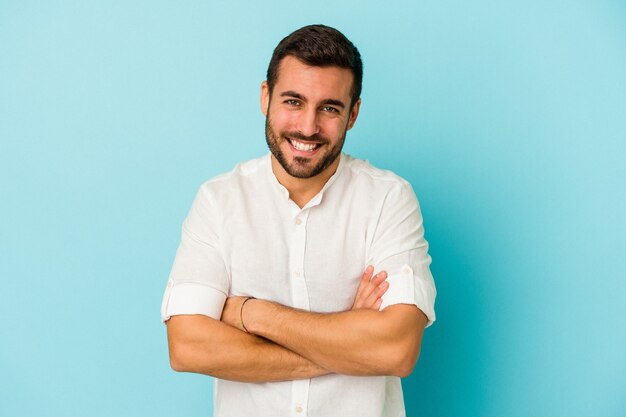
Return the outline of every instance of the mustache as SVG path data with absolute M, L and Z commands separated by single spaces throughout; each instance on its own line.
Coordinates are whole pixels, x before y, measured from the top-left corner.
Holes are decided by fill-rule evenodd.
M 296 140 L 314 142 L 322 144 L 328 143 L 330 141 L 325 137 L 321 135 L 315 134 L 310 136 L 306 136 L 298 132 L 286 132 L 281 136 Z

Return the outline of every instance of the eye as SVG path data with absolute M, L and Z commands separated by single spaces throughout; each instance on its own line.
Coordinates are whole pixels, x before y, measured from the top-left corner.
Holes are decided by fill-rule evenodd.
M 322 111 L 332 113 L 339 113 L 339 110 L 334 107 L 330 106 L 323 106 L 321 109 Z
M 299 106 L 300 104 L 300 102 L 298 100 L 294 99 L 288 99 L 284 101 L 284 103 L 290 106 Z

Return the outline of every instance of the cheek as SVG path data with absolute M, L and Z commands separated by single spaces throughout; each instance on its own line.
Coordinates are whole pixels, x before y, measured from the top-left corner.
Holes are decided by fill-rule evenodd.
M 294 115 L 287 112 L 277 112 L 274 114 L 272 114 L 271 118 L 274 129 L 278 132 L 281 132 L 293 130 L 293 127 L 297 125 Z
M 326 136 L 332 138 L 341 137 L 345 129 L 344 120 L 336 119 L 331 119 L 325 120 L 319 123 L 320 131 Z

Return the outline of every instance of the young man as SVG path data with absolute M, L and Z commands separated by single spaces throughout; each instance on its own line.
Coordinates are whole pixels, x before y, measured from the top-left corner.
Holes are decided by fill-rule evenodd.
M 341 153 L 346 134 L 358 118 L 363 67 L 357 48 L 337 30 L 316 24 L 302 28 L 283 39 L 275 49 L 261 91 L 261 108 L 266 118 L 266 138 L 271 154 L 239 165 L 233 170 L 202 185 L 183 227 L 182 238 L 162 303 L 162 318 L 167 324 L 171 367 L 177 371 L 200 373 L 215 376 L 215 416 L 394 416 L 405 415 L 400 378 L 410 375 L 418 358 L 424 328 L 435 320 L 434 303 L 436 293 L 418 203 L 409 184 L 398 176 Z

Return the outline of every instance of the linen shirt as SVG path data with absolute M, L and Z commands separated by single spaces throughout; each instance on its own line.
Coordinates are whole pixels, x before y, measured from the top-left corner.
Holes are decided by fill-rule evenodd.
M 428 318 L 428 326 L 435 320 L 434 305 L 436 290 L 429 267 L 431 263 L 418 202 L 409 183 L 391 172 L 374 168 L 367 162 L 342 154 L 337 170 L 319 193 L 301 209 L 290 199 L 288 191 L 279 183 L 272 171 L 270 153 L 263 157 L 239 164 L 231 172 L 215 177 L 202 185 L 183 225 L 181 241 L 166 288 L 161 309 L 162 322 L 181 314 L 202 314 L 219 320 L 226 298 L 231 295 L 250 296 L 313 312 L 328 313 L 350 310 L 365 267 L 371 265 L 388 273 L 389 289 L 383 297 L 381 308 L 400 303 L 416 305 Z M 262 383 L 246 383 L 215 379 L 214 410 L 217 417 L 264 416 L 323 417 L 357 415 L 361 417 L 404 416 L 405 412 L 400 378 L 392 376 L 351 376 L 331 374 L 311 379 Z

